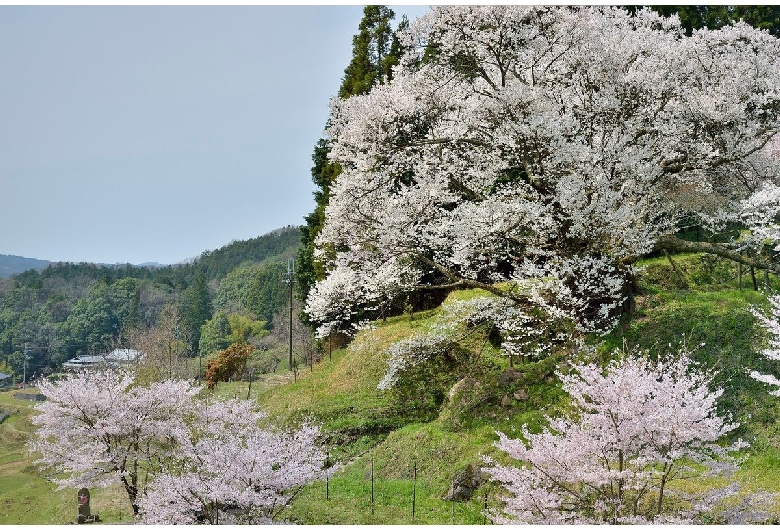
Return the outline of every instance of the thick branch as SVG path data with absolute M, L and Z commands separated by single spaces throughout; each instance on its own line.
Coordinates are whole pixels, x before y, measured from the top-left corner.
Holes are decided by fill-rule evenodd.
M 727 259 L 763 270 L 767 270 L 780 273 L 780 264 L 747 256 L 730 249 L 723 244 L 704 242 L 695 242 L 683 240 L 673 236 L 662 236 L 657 241 L 655 247 L 658 250 L 678 252 L 702 252 L 716 255 Z
M 440 272 L 449 279 L 452 283 L 447 286 L 452 287 L 480 288 L 498 296 L 504 298 L 509 298 L 514 301 L 520 303 L 526 302 L 528 300 L 510 292 L 503 291 L 493 285 L 470 279 L 459 276 L 449 269 L 437 263 L 424 255 L 419 254 L 415 254 L 416 258 Z M 425 287 L 430 289 L 430 286 Z

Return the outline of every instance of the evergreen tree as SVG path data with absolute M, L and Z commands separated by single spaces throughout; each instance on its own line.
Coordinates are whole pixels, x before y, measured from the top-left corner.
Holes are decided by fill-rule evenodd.
M 675 6 L 671 5 L 648 6 L 653 10 L 665 16 L 678 15 L 681 23 L 687 34 L 691 35 L 693 30 L 702 28 L 717 29 L 729 24 L 737 22 L 741 20 L 754 27 L 767 30 L 771 35 L 780 36 L 780 6 L 772 5 L 739 5 L 735 6 L 723 5 L 698 6 L 692 5 Z M 635 11 L 638 6 L 630 6 L 628 11 Z
M 404 15 L 395 34 L 392 30 L 391 23 L 395 15 L 392 9 L 385 6 L 371 6 L 364 7 L 364 15 L 359 25 L 359 31 L 353 38 L 353 58 L 344 71 L 344 77 L 338 93 L 339 97 L 345 99 L 354 95 L 367 94 L 374 85 L 389 83 L 392 79 L 392 69 L 399 61 L 405 50 L 397 37 L 398 31 L 408 28 L 409 23 Z M 324 271 L 314 258 L 314 242 L 322 227 L 330 193 L 330 187 L 341 172 L 340 165 L 328 161 L 329 145 L 328 140 L 320 139 L 316 144 L 313 155 L 312 178 L 317 188 L 314 193 L 316 206 L 314 211 L 305 218 L 306 224 L 301 227 L 301 240 L 303 247 L 298 253 L 296 267 L 296 284 L 299 297 L 304 300 L 317 279 L 324 277 Z
M 140 305 L 140 296 L 141 292 L 140 289 L 136 289 L 130 302 L 128 314 L 124 326 L 125 330 L 134 328 L 138 326 L 140 322 L 140 315 L 139 311 Z
M 352 60 L 345 70 L 345 74 L 339 92 L 339 97 L 345 99 L 353 95 L 368 93 L 375 84 L 383 84 L 389 80 L 385 67 L 391 47 L 392 30 L 389 22 L 394 18 L 394 11 L 384 6 L 375 6 L 369 5 L 364 8 L 364 15 L 359 25 L 359 33 L 353 37 L 353 56 Z
M 191 352 L 197 352 L 201 334 L 201 326 L 212 317 L 213 307 L 210 290 L 204 273 L 199 273 L 196 277 L 194 282 L 184 291 L 181 304 L 181 313 L 183 322 L 190 340 Z
M 409 25 L 409 21 L 405 14 L 403 15 L 395 33 L 393 35 L 390 51 L 383 63 L 383 74 L 389 83 L 392 79 L 392 68 L 398 64 L 405 50 L 398 36 L 398 34 L 408 29 Z

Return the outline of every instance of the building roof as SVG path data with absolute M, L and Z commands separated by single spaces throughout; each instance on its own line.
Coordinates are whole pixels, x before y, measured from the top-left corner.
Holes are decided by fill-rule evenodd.
M 0 381 L 13 377 L 9 374 L 1 373 L 0 371 Z
M 70 359 L 63 364 L 63 368 L 80 368 L 94 366 L 105 362 L 104 356 L 88 355 L 82 355 L 75 358 Z
M 110 353 L 105 356 L 105 360 L 111 362 L 131 362 L 136 360 L 141 354 L 138 350 L 132 349 L 121 349 L 117 348 Z

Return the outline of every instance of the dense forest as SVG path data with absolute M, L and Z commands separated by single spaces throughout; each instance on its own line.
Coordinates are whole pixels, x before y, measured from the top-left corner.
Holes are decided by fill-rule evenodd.
M 157 345 L 167 342 L 162 334 L 169 334 L 167 343 L 180 356 L 191 357 L 208 354 L 229 344 L 232 328 L 241 328 L 242 339 L 265 334 L 273 327 L 273 315 L 288 303 L 288 287 L 283 283 L 287 259 L 294 256 L 299 245 L 299 228 L 290 226 L 250 240 L 232 242 L 219 249 L 205 252 L 191 263 L 160 267 L 114 266 L 85 263 L 52 263 L 40 272 L 32 269 L 0 281 L 0 372 L 12 373 L 20 380 L 26 370 L 28 379 L 32 374 L 55 370 L 66 360 L 81 355 L 105 353 L 115 347 L 148 347 L 153 334 Z

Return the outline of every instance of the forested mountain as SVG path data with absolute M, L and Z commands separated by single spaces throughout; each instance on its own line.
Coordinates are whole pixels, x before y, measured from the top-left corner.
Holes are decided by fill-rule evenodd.
M 219 249 L 205 252 L 191 263 L 158 267 L 100 265 L 85 263 L 52 263 L 40 271 L 31 269 L 0 281 L 0 372 L 11 372 L 21 375 L 24 370 L 24 350 L 28 352 L 27 373 L 56 368 L 64 361 L 78 355 L 104 352 L 116 346 L 132 347 L 149 340 L 152 332 L 169 332 L 170 344 L 183 356 L 194 356 L 202 353 L 200 346 L 201 327 L 218 312 L 222 318 L 241 318 L 244 326 L 259 332 L 272 325 L 272 315 L 287 303 L 287 287 L 283 282 L 287 259 L 294 257 L 300 244 L 298 227 L 289 226 L 250 240 L 232 242 Z
M 43 260 L 12 255 L 0 254 L 0 278 L 9 278 L 11 275 L 20 273 L 30 269 L 41 270 L 45 268 L 51 262 Z

